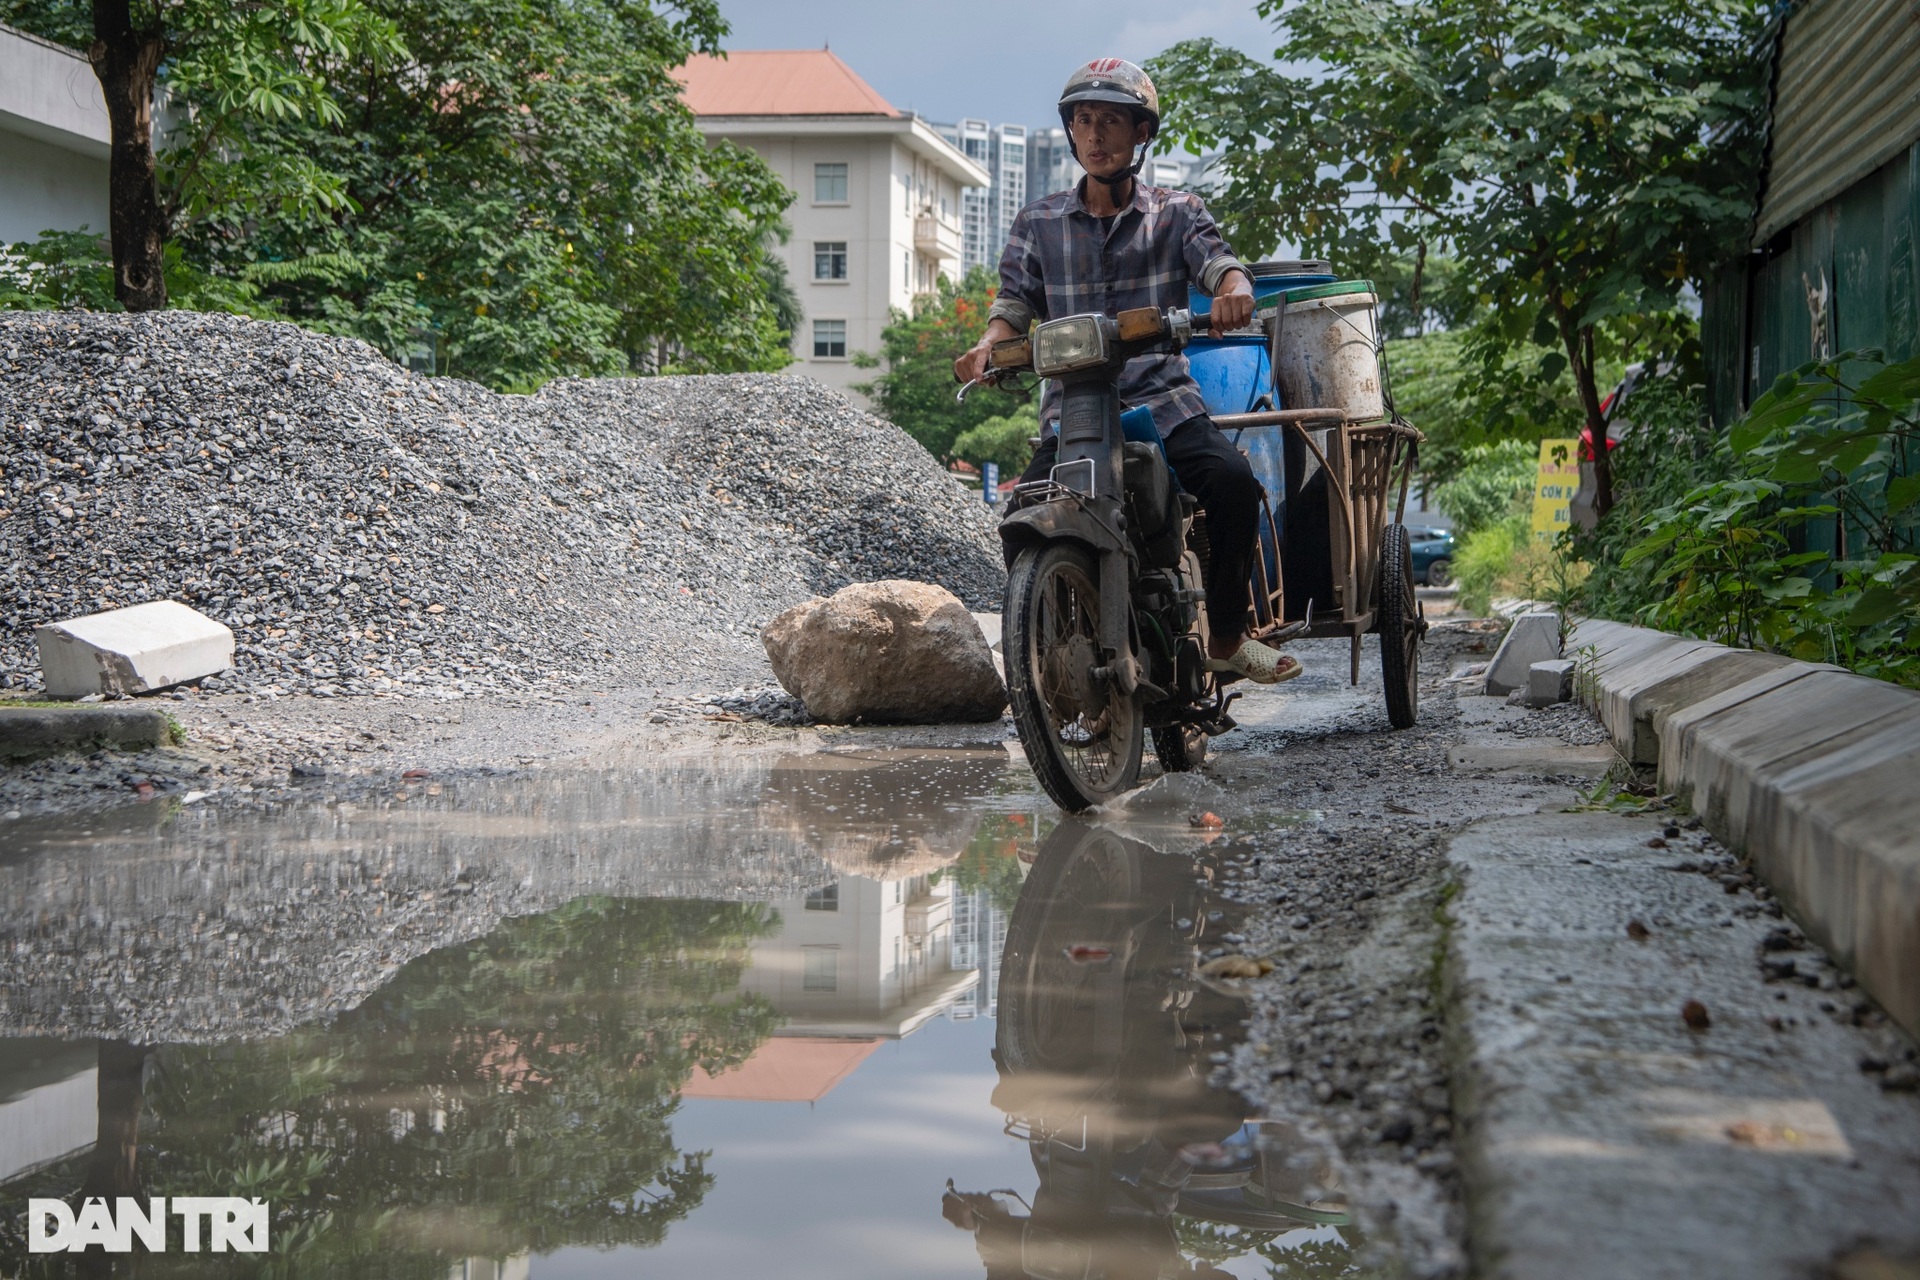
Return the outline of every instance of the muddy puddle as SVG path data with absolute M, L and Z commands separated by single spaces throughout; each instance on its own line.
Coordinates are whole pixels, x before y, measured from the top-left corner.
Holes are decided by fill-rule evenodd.
M 271 813 L 164 804 L 6 827 L 0 852 L 0 1275 L 296 1275 L 457 1278 L 651 1276 L 1249 1277 L 1353 1274 L 1361 1245 L 1336 1175 L 1283 1117 L 1263 1116 L 1207 1078 L 1242 1033 L 1242 995 L 1198 973 L 1240 911 L 1212 889 L 1239 819 L 1202 780 L 1170 779 L 1092 824 L 1062 821 L 1003 750 L 828 753 L 732 764 L 439 782 L 421 777 L 351 803 L 319 791 Z M 266 1253 L 187 1252 L 181 1216 L 168 1217 L 165 1252 L 32 1252 L 60 1217 L 27 1214 L 29 1200 L 59 1199 L 78 1210 L 70 1243 L 86 1236 L 86 1197 L 258 1197 L 270 1214 Z M 1189 825 L 1205 809 L 1228 813 L 1225 834 Z

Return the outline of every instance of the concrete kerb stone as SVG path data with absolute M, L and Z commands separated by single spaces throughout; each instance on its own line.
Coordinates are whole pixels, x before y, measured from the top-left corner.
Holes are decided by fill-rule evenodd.
M 1748 848 L 1753 794 L 1773 777 L 1814 754 L 1838 747 L 1876 722 L 1891 716 L 1920 714 L 1920 695 L 1879 681 L 1834 671 L 1814 671 L 1695 723 L 1672 783 L 1691 790 L 1693 806 L 1733 848 Z
M 1658 742 L 1651 725 L 1641 723 L 1633 704 L 1638 694 L 1727 652 L 1722 646 L 1700 641 L 1678 641 L 1664 645 L 1651 645 L 1636 649 L 1633 656 L 1621 662 L 1612 657 L 1600 659 L 1599 670 L 1606 677 L 1598 682 L 1595 709 L 1622 754 L 1635 764 L 1654 764 L 1658 758 Z
M 1794 666 L 1806 667 L 1782 656 L 1710 645 L 1692 655 L 1664 677 L 1642 686 L 1628 698 L 1628 712 L 1632 720 L 1634 749 L 1628 756 L 1637 764 L 1657 764 L 1660 758 L 1660 734 L 1672 713 L 1698 704 L 1708 698 L 1763 674 Z
M 1896 1020 L 1909 1027 L 1920 1027 L 1920 960 L 1912 941 L 1920 938 L 1920 844 L 1911 803 L 1899 803 L 1912 794 L 1912 780 L 1920 768 L 1920 715 L 1897 715 L 1884 718 L 1854 734 L 1843 744 L 1779 770 L 1752 787 L 1746 799 L 1749 852 L 1756 867 L 1812 935 L 1836 939 L 1833 950 Z
M 1693 641 L 1623 624 L 1582 620 L 1574 627 L 1569 650 L 1579 653 L 1585 690 L 1621 751 L 1637 763 L 1657 763 L 1662 786 L 1687 795 L 1693 809 L 1723 841 L 1746 854 L 1811 936 L 1850 966 L 1863 987 L 1909 1030 L 1920 1033 L 1920 798 L 1911 781 L 1920 768 L 1920 694 L 1823 665 Z
M 170 741 L 171 725 L 165 713 L 153 707 L 104 706 L 75 706 L 71 707 L 0 707 L 0 759 L 18 761 L 64 752 L 109 747 L 130 750 L 158 747 Z
M 1539 611 L 1526 613 L 1515 618 L 1487 668 L 1483 692 L 1489 695 L 1503 695 L 1528 686 L 1529 670 L 1534 662 L 1556 659 L 1561 656 L 1560 616 L 1556 613 Z

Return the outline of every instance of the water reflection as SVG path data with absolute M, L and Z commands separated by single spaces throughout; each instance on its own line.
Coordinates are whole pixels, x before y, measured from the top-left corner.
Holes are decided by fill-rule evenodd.
M 318 796 L 265 813 L 153 804 L 110 813 L 6 824 L 0 836 L 0 1034 L 117 1037 L 149 1043 L 280 1033 L 358 1005 L 415 957 L 484 935 L 505 918 L 551 911 L 582 895 L 793 901 L 850 874 L 889 882 L 925 876 L 962 854 L 982 828 L 1033 806 L 1032 789 L 997 750 L 907 753 L 831 753 L 673 769 L 620 768 L 507 779 L 411 782 L 351 803 Z M 908 940 L 939 930 L 923 893 L 898 925 Z
M 988 1278 L 1231 1276 L 1220 1264 L 1252 1256 L 1313 1273 L 1342 1274 L 1352 1254 L 1338 1227 L 1350 1221 L 1329 1169 L 1286 1126 L 1250 1117 L 1243 1098 L 1206 1082 L 1216 1054 L 1238 1037 L 1246 1010 L 1240 992 L 1197 976 L 1198 949 L 1234 928 L 1234 907 L 1212 897 L 1202 857 L 1164 854 L 1112 832 L 1071 822 L 1049 835 L 1020 894 L 1006 937 L 995 1054 L 1000 1079 L 992 1100 L 1008 1116 L 1007 1132 L 1026 1141 L 1039 1185 L 1030 1198 L 1011 1190 L 964 1190 L 950 1183 L 941 1208 L 948 1221 L 972 1234 Z
M 1332 1178 L 1289 1136 L 1204 1080 L 1245 1013 L 1235 992 L 1194 977 L 1194 952 L 1234 926 L 1206 885 L 1207 848 L 1164 854 L 1110 830 L 1053 825 L 1023 774 L 992 753 L 811 755 L 712 771 L 605 773 L 405 789 L 374 803 L 317 802 L 267 814 L 151 810 L 17 828 L 0 876 L 0 1047 L 0 1275 L 319 1275 L 503 1280 L 625 1273 L 799 1272 L 788 1240 L 815 1232 L 821 1276 L 1201 1276 L 1349 1262 Z M 24 1201 L 87 1195 L 259 1195 L 274 1207 L 267 1259 L 178 1252 L 128 1259 L 27 1253 Z

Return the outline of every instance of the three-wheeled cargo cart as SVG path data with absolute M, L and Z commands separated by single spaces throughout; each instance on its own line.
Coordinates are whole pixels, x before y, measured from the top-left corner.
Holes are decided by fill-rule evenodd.
M 1358 684 L 1364 635 L 1378 633 L 1388 718 L 1395 728 L 1411 727 L 1417 715 L 1418 648 L 1427 626 L 1416 594 L 1410 539 L 1401 520 L 1421 434 L 1392 410 L 1374 318 L 1377 300 L 1368 281 L 1336 281 L 1325 262 L 1255 264 L 1255 321 L 1246 329 L 1215 338 L 1201 335 L 1209 299 L 1194 295 L 1196 337 L 1186 353 L 1216 426 L 1247 455 L 1268 496 L 1252 587 L 1257 640 L 1347 636 L 1350 640 L 1350 680 Z

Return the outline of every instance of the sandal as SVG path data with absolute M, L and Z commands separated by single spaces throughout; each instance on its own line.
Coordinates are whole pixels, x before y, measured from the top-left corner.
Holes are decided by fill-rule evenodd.
M 1208 658 L 1206 668 L 1209 672 L 1238 674 L 1258 684 L 1277 684 L 1294 678 L 1302 674 L 1303 668 L 1297 659 L 1250 638 L 1228 659 Z

